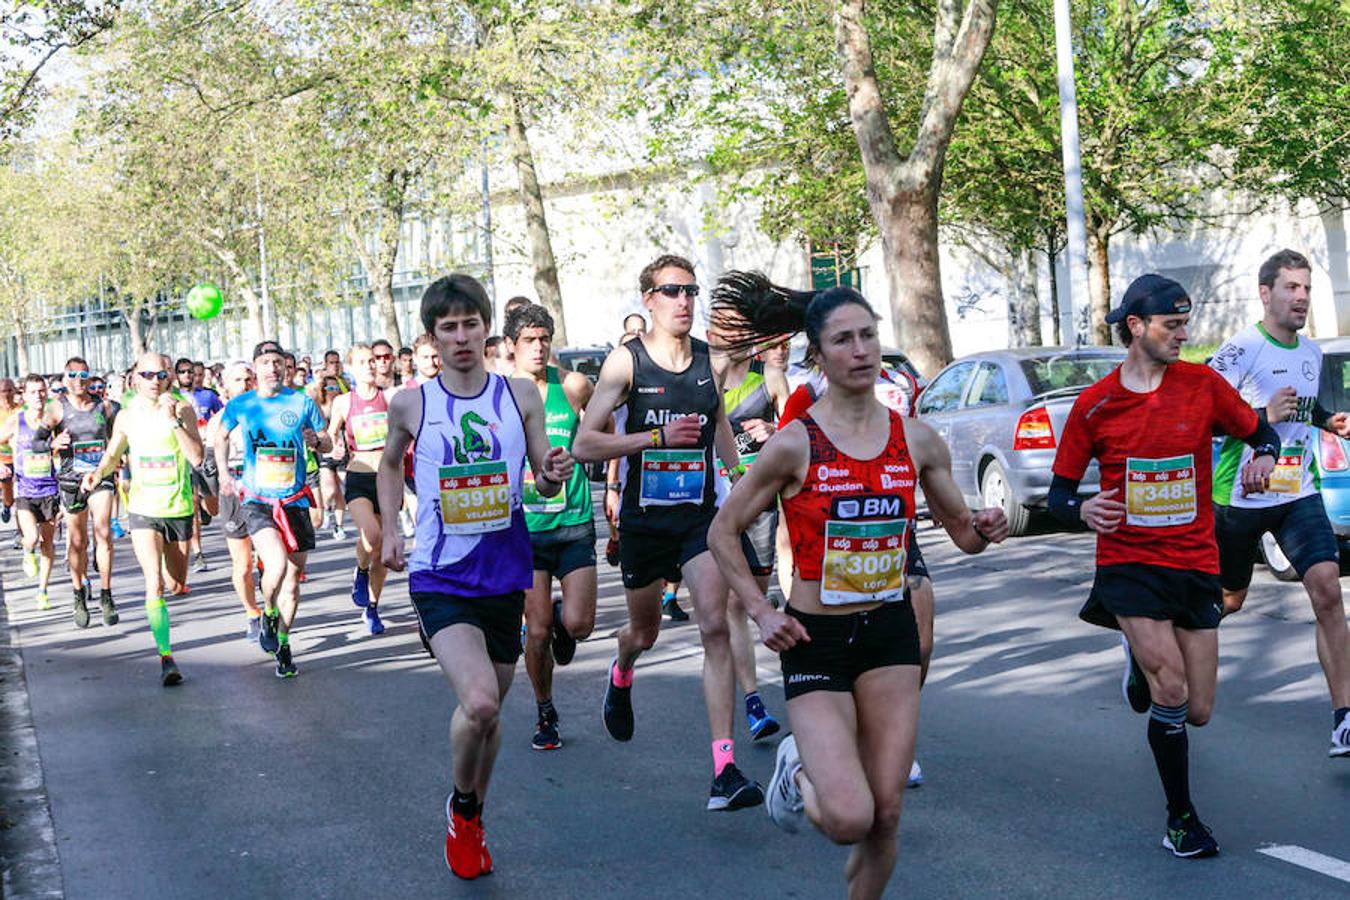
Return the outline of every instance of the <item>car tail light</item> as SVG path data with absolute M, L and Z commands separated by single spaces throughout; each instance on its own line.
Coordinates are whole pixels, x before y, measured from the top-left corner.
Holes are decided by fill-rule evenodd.
M 1049 414 L 1045 407 L 1037 407 L 1029 410 L 1020 417 L 1015 430 L 1013 450 L 1055 449 L 1056 443 Z
M 1344 471 L 1350 468 L 1350 461 L 1347 457 L 1339 437 L 1334 434 L 1324 431 L 1321 435 L 1322 444 L 1321 451 L 1321 466 L 1324 471 Z

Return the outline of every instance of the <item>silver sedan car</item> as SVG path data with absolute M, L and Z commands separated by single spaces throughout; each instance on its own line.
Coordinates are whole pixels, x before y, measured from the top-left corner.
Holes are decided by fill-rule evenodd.
M 945 367 L 920 394 L 915 413 L 938 432 L 951 450 L 953 478 L 971 507 L 998 506 L 1005 511 L 1013 536 L 1026 532 L 1033 507 L 1045 508 L 1058 440 L 1075 398 L 1085 388 L 1108 374 L 1124 360 L 1124 349 L 1038 347 L 984 352 L 961 358 Z M 1099 472 L 1094 462 L 1082 481 L 1080 491 L 1091 493 L 1098 489 Z

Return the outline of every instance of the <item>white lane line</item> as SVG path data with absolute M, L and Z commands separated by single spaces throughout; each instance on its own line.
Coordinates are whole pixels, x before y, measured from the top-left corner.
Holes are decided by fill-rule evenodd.
M 1321 854 L 1296 845 L 1269 845 L 1264 847 L 1258 848 L 1258 852 L 1345 882 L 1350 884 L 1350 863 L 1339 859 Z

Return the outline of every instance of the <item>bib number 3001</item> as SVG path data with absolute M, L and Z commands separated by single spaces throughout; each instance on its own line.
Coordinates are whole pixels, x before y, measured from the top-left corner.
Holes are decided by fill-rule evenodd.
M 822 569 L 821 602 L 826 605 L 840 605 L 868 602 L 895 602 L 904 599 L 909 519 L 862 522 L 827 521 L 825 531 L 825 552 Z
M 511 487 L 505 461 L 497 461 L 463 465 L 441 466 L 438 470 L 440 506 L 443 532 L 449 534 L 478 534 L 506 529 L 511 523 Z
M 1126 502 L 1127 524 L 1145 527 L 1162 527 L 1188 524 L 1195 519 L 1197 510 L 1196 477 L 1193 454 L 1163 459 L 1128 458 L 1126 462 Z

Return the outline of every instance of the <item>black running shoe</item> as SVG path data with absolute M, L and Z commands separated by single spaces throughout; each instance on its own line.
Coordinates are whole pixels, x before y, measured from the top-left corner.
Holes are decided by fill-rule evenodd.
M 619 539 L 616 535 L 612 535 L 608 540 L 605 552 L 605 559 L 609 565 L 616 568 L 620 566 L 619 547 Z
M 713 811 L 730 811 L 762 805 L 764 801 L 764 791 L 757 782 L 749 781 L 737 768 L 734 764 L 728 764 L 717 777 L 713 779 L 707 809 Z
M 121 620 L 114 603 L 111 590 L 103 589 L 100 595 L 100 602 L 103 624 L 106 626 L 116 625 Z
M 684 622 L 689 621 L 690 617 L 687 612 L 684 611 L 675 598 L 672 597 L 667 599 L 663 600 L 662 607 L 663 612 L 672 622 Z
M 1148 712 L 1151 706 L 1151 692 L 1145 676 L 1134 657 L 1127 639 L 1122 635 L 1122 644 L 1127 660 L 1124 675 L 1122 679 L 1122 691 L 1127 702 L 1131 709 L 1137 713 L 1143 713 Z
M 82 587 L 75 591 L 73 607 L 73 615 L 74 621 L 77 627 L 83 629 L 89 627 L 90 621 L 90 615 L 87 604 L 88 596 L 88 588 Z
M 541 751 L 559 749 L 563 746 L 559 733 L 556 720 L 545 718 L 538 719 L 536 732 L 532 740 L 532 750 Z
M 607 687 L 604 695 L 602 714 L 604 726 L 611 737 L 616 740 L 625 742 L 631 740 L 634 730 L 634 718 L 631 700 L 631 687 L 621 688 L 614 685 L 613 676 L 614 660 L 607 669 Z
M 183 680 L 182 676 L 171 655 L 166 654 L 161 656 L 161 684 L 166 687 L 177 685 Z
M 577 646 L 577 642 L 566 629 L 563 622 L 561 600 L 554 600 L 552 607 L 553 616 L 551 645 L 554 661 L 560 666 L 566 666 L 573 660 Z
M 1209 830 L 1198 818 L 1193 810 L 1179 818 L 1169 816 L 1166 832 L 1161 845 L 1178 857 L 1191 859 L 1209 857 L 1219 854 L 1219 847 Z
M 298 670 L 292 659 L 291 648 L 289 644 L 280 645 L 276 653 L 276 676 L 279 678 L 289 678 L 293 677 L 297 674 Z
M 271 654 L 276 654 L 280 646 L 278 635 L 278 625 L 279 615 L 264 612 L 259 633 L 259 645 L 264 652 Z

